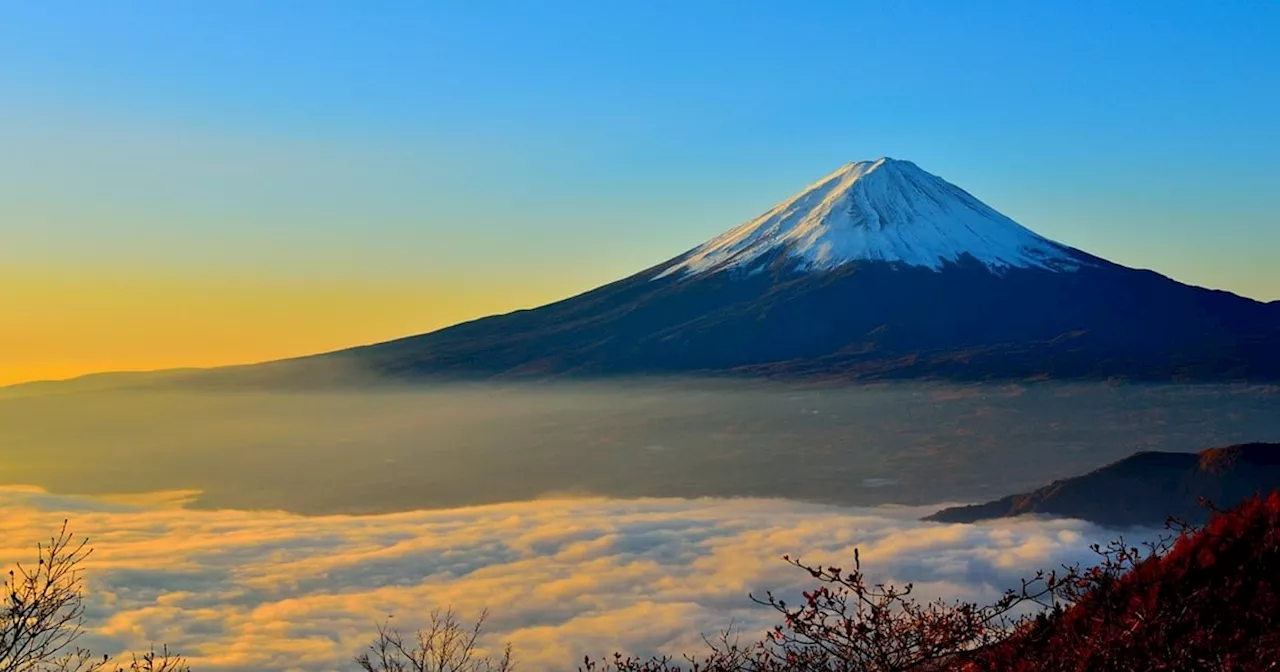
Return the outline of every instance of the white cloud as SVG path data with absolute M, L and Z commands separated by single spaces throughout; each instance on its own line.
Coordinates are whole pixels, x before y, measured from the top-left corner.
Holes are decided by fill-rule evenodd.
M 879 581 L 914 581 L 925 596 L 991 597 L 1036 569 L 1089 558 L 1088 544 L 1109 534 L 1079 521 L 1015 521 L 992 525 L 941 525 L 916 522 L 927 510 L 915 508 L 849 509 L 775 500 L 567 499 L 367 516 L 306 517 L 276 512 L 185 510 L 174 505 L 185 493 L 121 501 L 54 495 L 32 488 L 0 487 L 0 562 L 29 559 L 34 545 L 69 517 L 75 533 L 90 536 L 95 551 L 87 567 L 94 632 L 90 640 L 100 651 L 134 649 L 164 642 L 189 657 L 197 670 L 350 670 L 350 658 L 369 642 L 375 623 L 389 614 L 405 628 L 418 623 L 433 607 L 450 605 L 467 617 L 491 609 L 488 646 L 511 640 L 524 670 L 571 669 L 584 654 L 699 650 L 701 633 L 714 633 L 733 622 L 753 632 L 774 624 L 773 613 L 750 603 L 748 593 L 799 590 L 813 580 L 779 560 L 783 553 L 846 566 L 859 546 L 865 569 Z

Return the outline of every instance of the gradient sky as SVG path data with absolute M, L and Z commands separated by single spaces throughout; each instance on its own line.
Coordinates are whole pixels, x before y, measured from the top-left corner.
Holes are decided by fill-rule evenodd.
M 760 212 L 845 162 L 887 155 L 912 160 L 1044 235 L 1123 263 L 1267 300 L 1280 299 L 1280 3 L 1128 2 L 811 2 L 798 9 L 779 2 L 387 2 L 0 2 L 0 383 L 100 371 L 257 361 L 389 338 L 563 297 L 662 261 Z

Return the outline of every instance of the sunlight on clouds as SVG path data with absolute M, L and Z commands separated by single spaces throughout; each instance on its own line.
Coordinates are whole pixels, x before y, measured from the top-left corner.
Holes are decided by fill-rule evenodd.
M 863 549 L 864 566 L 876 580 L 916 581 L 925 596 L 990 597 L 1036 569 L 1088 558 L 1088 541 L 1105 539 L 1107 533 L 1077 521 L 1015 521 L 995 526 L 941 525 L 916 522 L 926 510 L 914 508 L 848 509 L 775 500 L 568 499 L 368 516 L 307 517 L 274 512 L 184 510 L 173 506 L 174 492 L 126 501 L 55 495 L 30 487 L 0 487 L 0 559 L 6 563 L 30 558 L 34 546 L 68 517 L 76 534 L 89 536 L 96 549 L 87 567 L 94 648 L 115 651 L 166 643 L 189 657 L 198 670 L 341 670 L 369 640 L 377 621 L 388 616 L 405 628 L 417 625 L 434 606 L 451 606 L 468 618 L 490 608 L 488 647 L 513 642 L 523 670 L 566 669 L 586 654 L 603 655 L 618 649 L 639 653 L 697 651 L 702 633 L 713 634 L 734 622 L 751 636 L 776 622 L 770 611 L 751 604 L 747 593 L 795 593 L 812 580 L 779 560 L 782 553 L 848 566 L 855 545 Z

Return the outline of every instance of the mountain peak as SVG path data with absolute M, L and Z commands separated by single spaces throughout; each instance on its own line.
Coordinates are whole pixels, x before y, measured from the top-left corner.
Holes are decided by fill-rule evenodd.
M 1042 237 L 992 209 L 967 192 L 905 160 L 883 157 L 874 160 L 850 162 L 759 216 L 686 253 L 658 277 L 706 273 L 729 269 L 751 270 L 780 254 L 805 270 L 831 269 L 854 261 L 878 261 L 937 270 L 970 257 L 995 272 L 1010 268 L 1039 268 L 1057 271 L 1073 271 L 1082 264 L 1069 248 Z
M 886 156 L 884 156 L 871 160 L 857 160 L 846 163 L 837 173 L 844 173 L 854 169 L 865 173 L 875 169 L 884 168 L 890 169 L 897 168 L 920 170 L 916 164 L 908 160 L 898 159 Z

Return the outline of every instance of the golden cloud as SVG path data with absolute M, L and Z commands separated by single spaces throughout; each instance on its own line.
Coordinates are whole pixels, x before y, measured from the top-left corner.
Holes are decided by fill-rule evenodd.
M 451 606 L 466 617 L 490 609 L 488 647 L 512 641 L 523 670 L 570 669 L 586 654 L 698 651 L 702 633 L 713 634 L 734 622 L 751 636 L 775 623 L 773 613 L 750 603 L 748 593 L 797 591 L 809 584 L 809 577 L 779 561 L 783 553 L 800 554 L 807 560 L 845 564 L 860 546 L 865 568 L 880 581 L 915 581 L 926 596 L 989 597 L 1038 568 L 1087 559 L 1089 541 L 1107 537 L 1105 532 L 1079 521 L 1015 521 L 993 525 L 941 525 L 916 522 L 927 511 L 915 508 L 852 509 L 764 499 L 566 499 L 377 515 L 308 517 L 271 511 L 195 511 L 174 506 L 190 493 L 164 493 L 125 501 L 50 494 L 34 487 L 0 487 L 0 562 L 29 559 L 35 544 L 68 518 L 76 534 L 89 536 L 96 550 L 87 565 L 91 635 L 85 640 L 99 651 L 123 651 L 165 642 L 189 658 L 197 670 L 351 670 L 350 658 L 368 644 L 377 622 L 389 616 L 403 628 L 420 624 L 433 607 Z

